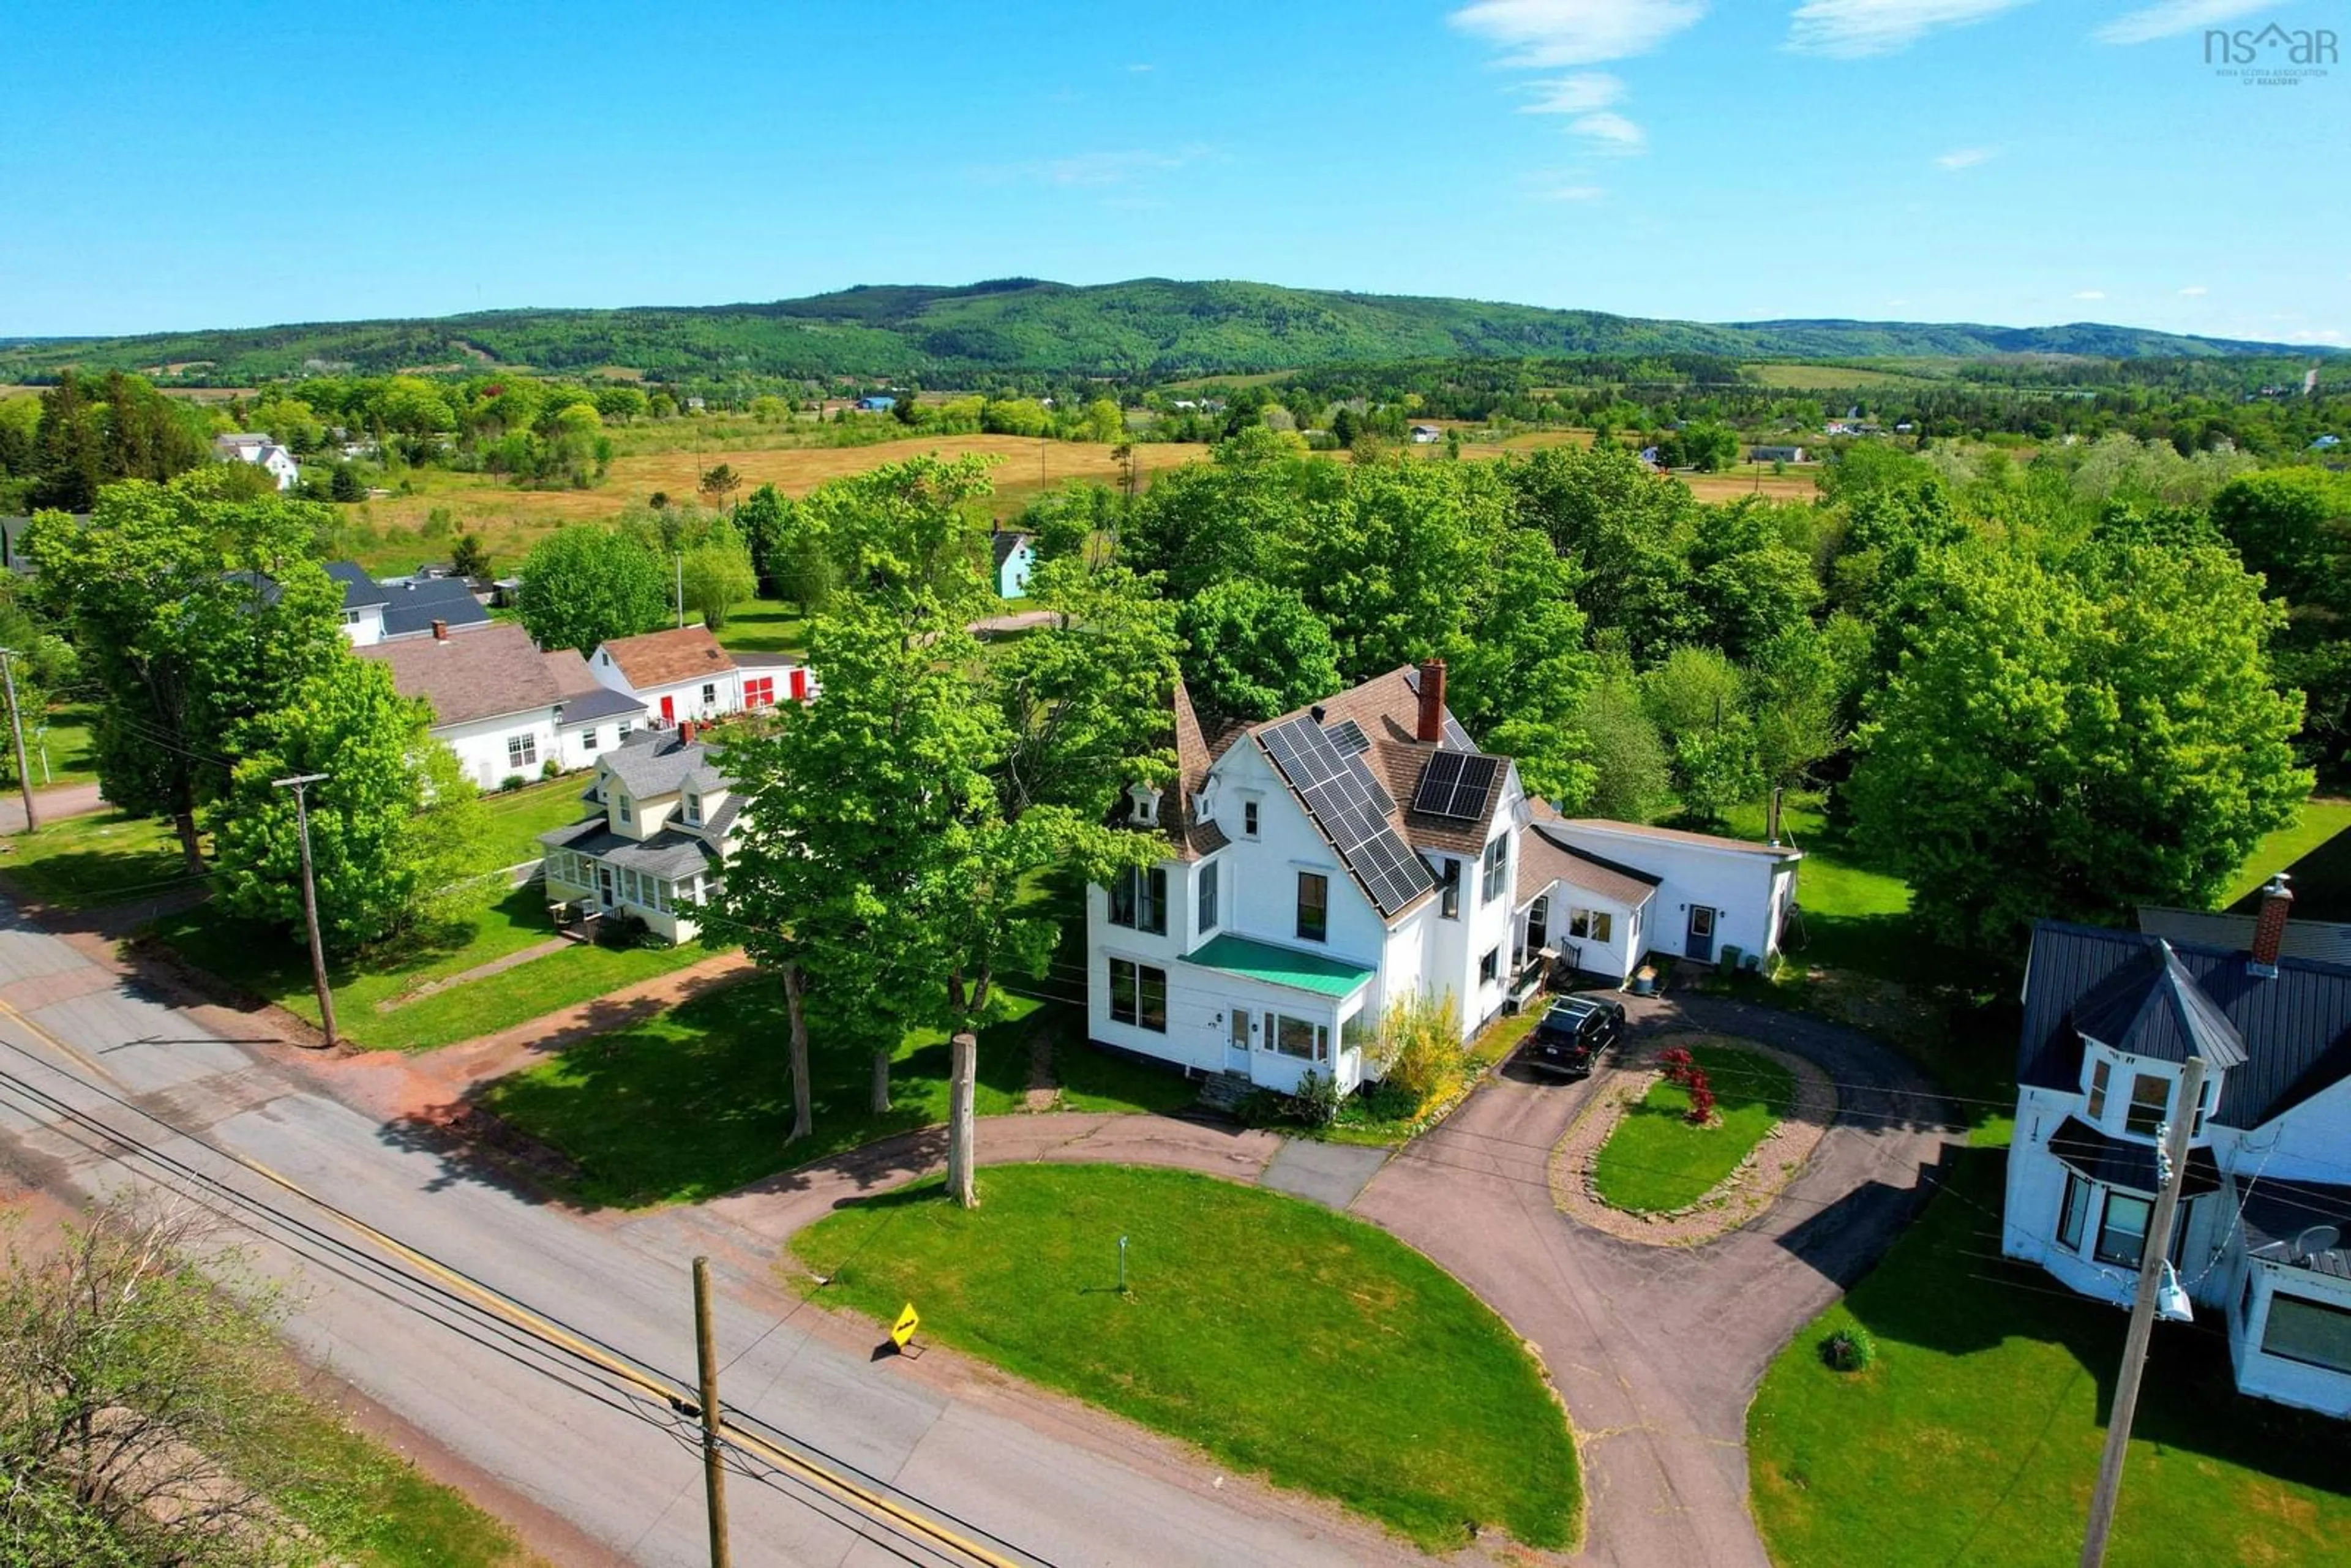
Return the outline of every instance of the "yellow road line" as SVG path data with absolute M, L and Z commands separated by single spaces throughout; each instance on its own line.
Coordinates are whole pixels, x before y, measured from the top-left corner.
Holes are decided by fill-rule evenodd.
M 664 1403 L 692 1406 L 699 1396 L 642 1372 L 525 1306 L 483 1286 L 371 1225 L 340 1210 L 259 1161 L 208 1143 L 204 1146 L 256 1174 L 491 1312 Z M 887 1518 L 988 1568 L 1020 1568 L 1016 1563 L 852 1479 L 726 1421 L 722 1406 L 720 1430 L 730 1442 L 813 1484 L 848 1505 Z M 0 1015 L 12 1019 L 92 1074 L 120 1085 L 101 1065 L 2 999 Z

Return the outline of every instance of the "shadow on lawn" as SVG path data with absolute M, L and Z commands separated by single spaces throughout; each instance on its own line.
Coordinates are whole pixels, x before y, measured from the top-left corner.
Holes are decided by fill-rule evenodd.
M 2291 915 L 2297 920 L 2329 922 L 2351 922 L 2351 829 L 2332 836 L 2283 869 L 2289 875 L 2295 900 Z M 2261 900 L 2258 889 L 2230 906 L 2234 914 L 2257 914 Z
M 1959 1357 L 1987 1352 L 2017 1338 L 2061 1346 L 2097 1385 L 2098 1418 L 2103 1425 L 2111 1408 L 2127 1316 L 2120 1310 L 2072 1294 L 2042 1270 L 1997 1258 L 2007 1151 L 1994 1148 L 1952 1148 L 1945 1160 L 1942 1197 L 1847 1298 L 1846 1308 L 1880 1341 Z M 2206 1456 L 2297 1484 L 2340 1493 L 2351 1473 L 2351 1425 L 2237 1393 L 2220 1311 L 2199 1305 L 2192 1325 L 2158 1325 L 2133 1432 L 2138 1440 Z M 1833 1211 L 1816 1222 L 1827 1230 Z

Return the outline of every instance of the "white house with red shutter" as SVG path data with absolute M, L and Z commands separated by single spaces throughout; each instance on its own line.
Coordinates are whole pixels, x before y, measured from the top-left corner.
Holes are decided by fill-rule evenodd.
M 782 655 L 731 653 L 705 627 L 698 625 L 612 640 L 601 644 L 588 660 L 589 674 L 600 685 L 642 703 L 653 727 L 667 728 L 687 720 L 705 721 L 773 706 L 782 700 L 805 701 L 813 692 L 807 667 Z

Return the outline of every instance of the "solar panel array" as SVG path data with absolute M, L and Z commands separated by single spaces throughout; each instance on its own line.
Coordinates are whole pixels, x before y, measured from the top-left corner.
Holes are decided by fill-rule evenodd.
M 1356 756 L 1364 755 L 1370 748 L 1370 739 L 1357 722 L 1352 719 L 1343 719 L 1326 727 L 1325 733 L 1343 754 Z
M 1446 749 L 1465 752 L 1475 752 L 1479 749 L 1467 732 L 1448 712 L 1443 720 L 1441 747 Z
M 1469 821 L 1482 821 L 1500 767 L 1500 759 L 1490 757 L 1441 750 L 1430 755 L 1417 785 L 1412 809 L 1416 812 Z
M 1395 914 L 1432 886 L 1430 873 L 1388 821 L 1394 802 L 1373 777 L 1361 757 L 1342 749 L 1311 717 L 1301 716 L 1259 732 L 1259 742 L 1316 820 L 1347 867 L 1384 916 Z

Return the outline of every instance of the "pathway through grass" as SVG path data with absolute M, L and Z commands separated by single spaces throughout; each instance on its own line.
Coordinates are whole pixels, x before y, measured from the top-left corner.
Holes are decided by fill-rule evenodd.
M 981 1207 L 968 1212 L 944 1203 L 935 1182 L 852 1206 L 799 1233 L 791 1248 L 802 1263 L 834 1279 L 823 1295 L 885 1322 L 909 1299 L 920 1305 L 925 1332 L 1008 1370 L 1189 1441 L 1240 1469 L 1331 1498 L 1437 1551 L 1465 1545 L 1468 1523 L 1501 1528 L 1528 1546 L 1566 1548 L 1579 1527 L 1580 1477 L 1563 1415 L 1516 1335 L 1461 1284 L 1378 1228 L 1279 1195 L 1173 1170 L 1026 1166 L 983 1170 Z M 1129 1295 L 1116 1291 L 1118 1237 L 1129 1238 Z
M 1593 1183 L 1602 1199 L 1615 1207 L 1638 1212 L 1664 1212 L 1686 1207 L 1723 1181 L 1793 1107 L 1794 1076 L 1784 1067 L 1756 1053 L 1723 1046 L 1692 1046 L 1695 1063 L 1705 1071 L 1717 1098 L 1718 1120 L 1701 1128 L 1686 1119 L 1692 1103 L 1689 1091 L 1661 1077 L 1639 1103 L 1629 1108 L 1597 1154 L 1593 1169 Z

